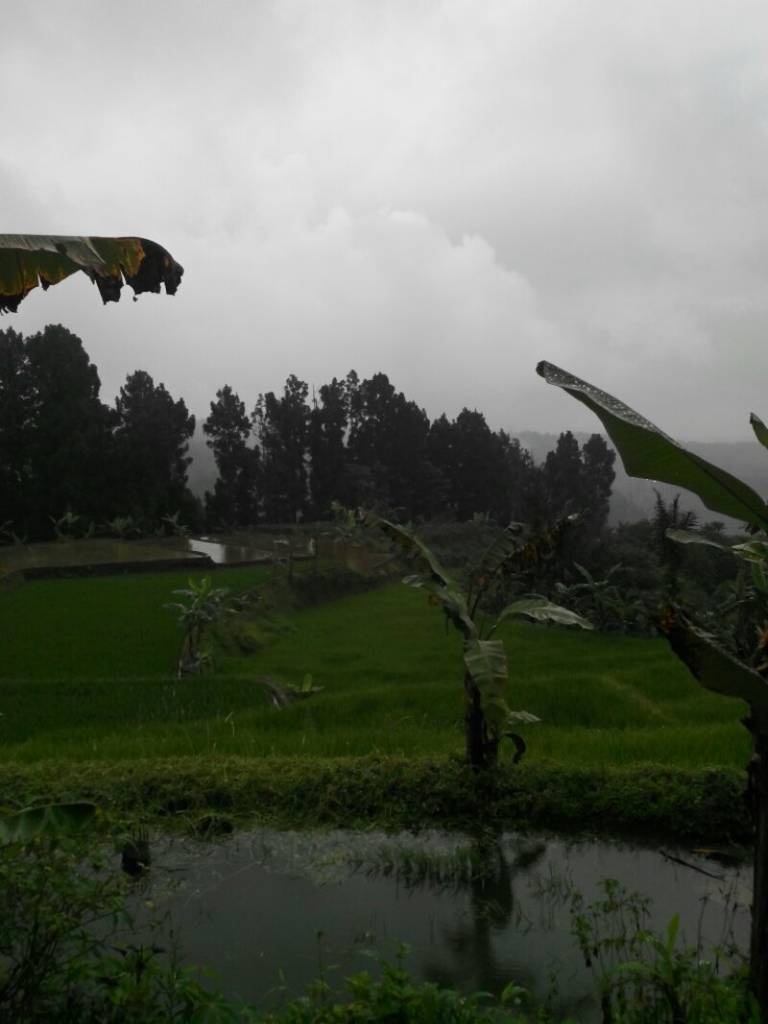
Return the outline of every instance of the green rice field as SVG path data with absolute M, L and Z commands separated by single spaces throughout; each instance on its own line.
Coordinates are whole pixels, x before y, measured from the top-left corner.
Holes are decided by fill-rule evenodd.
M 463 753 L 460 638 L 420 593 L 396 584 L 284 614 L 271 629 L 253 626 L 258 648 L 246 654 L 229 642 L 217 652 L 212 673 L 180 681 L 172 677 L 180 636 L 174 613 L 163 608 L 177 588 L 186 586 L 188 573 L 163 573 L 29 582 L 0 594 L 0 759 L 5 762 L 135 760 L 145 758 L 204 756 L 347 758 L 375 754 L 424 758 Z M 742 768 L 750 754 L 742 704 L 701 690 L 661 640 L 641 640 L 514 623 L 503 630 L 510 667 L 509 706 L 535 713 L 542 723 L 524 727 L 528 762 L 621 767 L 649 763 L 698 769 L 707 766 Z M 255 677 L 266 676 L 282 684 L 300 686 L 307 673 L 322 691 L 283 710 L 275 709 Z M 216 571 L 215 584 L 239 591 L 256 587 L 270 571 L 260 566 Z

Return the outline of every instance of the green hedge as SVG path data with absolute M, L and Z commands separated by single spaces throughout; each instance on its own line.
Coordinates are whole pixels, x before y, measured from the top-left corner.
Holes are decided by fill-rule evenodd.
M 190 825 L 199 820 L 229 826 L 264 823 L 286 827 L 380 827 L 390 829 L 433 827 L 464 829 L 488 825 L 510 829 L 558 829 L 605 834 L 655 836 L 687 842 L 748 842 L 752 831 L 744 798 L 745 774 L 725 768 L 684 769 L 650 764 L 611 769 L 543 763 L 524 764 L 491 774 L 474 774 L 457 759 L 410 759 L 374 756 L 338 759 L 196 757 L 117 762 L 6 764 L 0 768 L 0 790 L 6 810 L 40 801 L 88 798 L 115 815 Z

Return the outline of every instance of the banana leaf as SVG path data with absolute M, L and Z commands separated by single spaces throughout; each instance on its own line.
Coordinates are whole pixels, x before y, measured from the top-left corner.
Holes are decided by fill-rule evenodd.
M 537 596 L 518 600 L 505 607 L 499 615 L 494 626 L 493 631 L 502 622 L 508 619 L 516 617 L 526 617 L 538 621 L 546 621 L 569 626 L 574 625 L 584 629 L 590 630 L 594 628 L 590 622 L 575 612 L 550 602 L 546 598 Z
M 508 680 L 508 667 L 503 641 L 471 639 L 464 643 L 463 656 L 466 667 L 479 691 L 482 712 L 492 732 L 497 739 L 501 737 L 506 727 L 514 720 L 529 723 L 540 721 L 536 716 L 524 711 L 512 711 L 506 703 L 505 696 Z
M 403 583 L 409 587 L 424 589 L 430 596 L 432 603 L 439 603 L 448 618 L 456 628 L 467 640 L 476 636 L 477 630 L 469 614 L 466 602 L 462 594 L 457 590 L 441 583 L 429 576 L 421 575 L 409 575 L 403 579 Z
M 631 476 L 661 481 L 689 490 L 697 494 L 709 510 L 733 517 L 761 530 L 768 530 L 768 510 L 762 498 L 744 482 L 684 448 L 649 421 L 609 394 L 547 362 L 539 362 L 537 371 L 547 382 L 561 388 L 583 403 L 599 417 L 620 455 L 626 471 Z
M 563 517 L 553 524 L 535 533 L 520 523 L 510 523 L 499 537 L 493 541 L 470 576 L 474 586 L 480 591 L 485 590 L 491 585 L 493 575 L 524 571 L 538 564 L 552 555 L 556 550 L 565 531 L 578 521 L 579 515 L 575 513 Z
M 15 312 L 26 295 L 39 285 L 45 290 L 81 270 L 98 288 L 103 302 L 118 301 L 124 283 L 128 283 L 136 295 L 146 292 L 159 293 L 163 284 L 167 294 L 175 294 L 184 271 L 163 247 L 150 240 L 137 237 L 121 237 L 22 235 L 0 234 L 0 312 Z
M 507 560 L 519 551 L 524 528 L 522 524 L 513 522 L 509 524 L 491 544 L 483 554 L 477 566 L 472 570 L 470 577 L 475 585 L 498 572 Z
M 760 729 L 765 732 L 768 728 L 768 681 L 750 667 L 732 656 L 718 645 L 713 638 L 694 627 L 677 609 L 667 608 L 659 617 L 658 626 L 669 642 L 674 652 L 687 667 L 696 680 L 706 688 L 723 695 L 741 699 L 748 703 Z
M 694 532 L 686 530 L 679 530 L 670 528 L 665 531 L 666 538 L 682 545 L 695 545 L 712 547 L 733 554 L 735 553 L 735 549 L 729 545 L 721 543 Z
M 376 518 L 370 514 L 366 514 L 363 520 L 364 525 L 377 527 L 382 530 L 395 545 L 399 548 L 402 555 L 421 575 L 429 577 L 443 586 L 456 590 L 458 589 L 450 574 L 442 567 L 434 553 L 417 537 L 406 528 L 383 519 Z
M 750 415 L 750 424 L 752 427 L 756 437 L 760 444 L 764 447 L 768 448 L 768 428 L 756 414 L 752 413 Z

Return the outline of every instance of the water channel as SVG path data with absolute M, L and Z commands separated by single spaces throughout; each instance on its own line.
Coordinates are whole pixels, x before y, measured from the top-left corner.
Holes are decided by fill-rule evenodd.
M 581 842 L 508 833 L 479 841 L 457 834 L 426 832 L 417 834 L 280 832 L 260 830 L 213 844 L 165 838 L 153 842 L 151 871 L 134 885 L 135 902 L 143 914 L 147 900 L 180 937 L 185 961 L 214 968 L 227 995 L 260 1006 L 303 993 L 324 965 L 334 965 L 328 980 L 341 988 L 344 977 L 372 967 L 371 953 L 393 959 L 401 942 L 413 947 L 405 962 L 415 979 L 436 981 L 466 990 L 500 991 L 512 980 L 527 988 L 538 998 L 586 1022 L 599 1019 L 594 980 L 571 934 L 571 893 L 580 890 L 587 904 L 605 897 L 601 883 L 608 877 L 652 898 L 648 925 L 664 933 L 673 914 L 680 914 L 680 946 L 700 944 L 705 951 L 748 942 L 751 871 L 748 865 L 724 866 L 696 853 L 644 848 L 612 842 Z

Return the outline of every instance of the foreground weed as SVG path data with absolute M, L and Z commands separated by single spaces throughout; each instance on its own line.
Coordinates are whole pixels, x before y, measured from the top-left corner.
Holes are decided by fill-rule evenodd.
M 85 845 L 61 837 L 40 835 L 32 841 L 0 844 L 0 1021 L 16 1024 L 49 1024 L 53 1021 L 94 1022 L 101 1024 L 185 1024 L 192 1021 L 240 1019 L 218 993 L 206 991 L 195 977 L 196 971 L 180 966 L 177 949 L 172 948 L 164 963 L 157 957 L 161 950 L 154 946 L 131 943 L 132 920 L 125 907 L 126 885 L 101 857 L 90 853 Z
M 593 969 L 598 987 L 603 1024 L 722 1024 L 727 1021 L 760 1024 L 759 1008 L 747 988 L 748 965 L 737 950 L 705 952 L 700 944 L 686 951 L 677 947 L 679 920 L 677 914 L 671 918 L 665 935 L 659 937 L 648 929 L 649 898 L 626 889 L 613 879 L 603 881 L 604 898 L 587 905 L 578 891 L 571 894 L 571 929 L 587 966 Z

